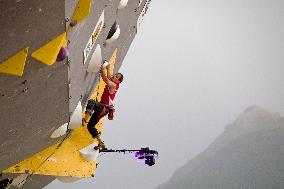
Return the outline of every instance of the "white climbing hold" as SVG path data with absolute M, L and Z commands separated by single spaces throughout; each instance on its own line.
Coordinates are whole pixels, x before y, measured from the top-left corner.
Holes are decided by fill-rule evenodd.
M 50 137 L 51 138 L 57 138 L 66 134 L 68 127 L 68 123 L 66 123 L 64 124 L 57 129 L 53 131 L 53 132 Z
M 126 8 L 126 6 L 128 2 L 128 0 L 121 0 L 118 6 L 118 9 L 123 9 L 125 6 Z
M 108 61 L 104 61 L 104 64 L 103 62 L 102 67 L 106 68 L 109 64 L 109 62 Z
M 77 181 L 81 179 L 82 178 L 67 176 L 60 176 L 56 178 L 58 179 L 58 180 L 64 183 L 72 183 Z
M 80 126 L 82 122 L 82 106 L 80 100 L 77 106 L 70 119 L 70 122 L 68 126 L 68 129 L 72 129 L 73 130 L 79 127 L 80 127 Z
M 111 37 L 108 39 L 106 41 L 107 44 L 111 43 L 119 38 L 120 32 L 120 28 L 118 24 L 117 27 L 117 28 L 115 32 L 112 36 L 113 37 Z
M 87 69 L 87 72 L 91 73 L 95 73 L 99 71 L 100 69 L 101 63 L 102 61 L 102 57 L 101 48 L 99 44 L 96 47 L 96 48 L 92 56 Z
M 79 151 L 81 156 L 85 159 L 83 160 L 90 161 L 88 162 L 93 161 L 94 161 L 98 158 L 99 152 L 99 150 L 97 150 L 93 149 L 97 146 L 99 145 L 95 142 L 87 146 Z

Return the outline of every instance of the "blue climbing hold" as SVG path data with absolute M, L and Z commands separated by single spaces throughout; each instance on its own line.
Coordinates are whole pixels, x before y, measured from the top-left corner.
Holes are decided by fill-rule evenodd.
M 56 60 L 59 61 L 63 61 L 69 54 L 69 48 L 67 47 L 63 47 L 59 50 L 61 51 L 59 52 Z

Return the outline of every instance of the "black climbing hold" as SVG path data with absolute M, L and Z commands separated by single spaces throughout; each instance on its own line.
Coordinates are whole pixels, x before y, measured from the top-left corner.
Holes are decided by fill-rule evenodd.
M 25 80 L 21 83 L 24 84 L 28 83 L 27 82 L 27 80 Z
M 72 20 L 69 25 L 72 27 L 74 27 L 77 23 L 77 21 L 76 20 Z
M 108 34 L 107 39 L 109 39 L 113 36 L 116 31 L 118 27 L 118 25 L 116 21 L 115 21 L 110 30 Z
M 59 50 L 61 51 L 59 52 L 56 60 L 58 61 L 62 61 L 69 55 L 69 51 L 68 47 L 63 47 Z
M 28 91 L 28 87 L 26 87 L 26 88 L 22 90 L 22 92 L 27 93 Z

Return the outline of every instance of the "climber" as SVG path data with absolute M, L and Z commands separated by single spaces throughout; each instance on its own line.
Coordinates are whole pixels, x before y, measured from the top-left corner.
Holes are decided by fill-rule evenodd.
M 86 109 L 85 113 L 85 117 L 83 120 L 83 126 L 86 122 L 87 123 L 87 127 L 89 131 L 93 138 L 97 138 L 99 142 L 99 147 L 105 148 L 104 147 L 103 143 L 100 138 L 100 134 L 95 127 L 101 118 L 107 115 L 109 120 L 113 120 L 113 114 L 115 110 L 114 107 L 113 101 L 120 84 L 123 80 L 123 76 L 121 73 L 117 73 L 112 76 L 110 72 L 110 64 L 106 61 L 104 61 L 104 63 L 101 67 L 101 68 L 100 72 L 103 80 L 106 84 L 103 93 L 101 97 L 101 101 L 99 102 L 96 100 L 89 100 Z M 86 121 L 89 120 L 89 122 Z

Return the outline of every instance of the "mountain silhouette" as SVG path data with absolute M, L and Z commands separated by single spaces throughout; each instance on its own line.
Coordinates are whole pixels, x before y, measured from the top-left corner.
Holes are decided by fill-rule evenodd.
M 252 106 L 247 109 L 232 123 L 226 126 L 224 132 L 203 152 L 198 155 L 193 159 L 177 170 L 169 180 L 163 184 L 157 187 L 157 189 L 246 189 L 284 189 L 284 119 L 280 114 L 267 111 L 257 106 Z

